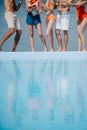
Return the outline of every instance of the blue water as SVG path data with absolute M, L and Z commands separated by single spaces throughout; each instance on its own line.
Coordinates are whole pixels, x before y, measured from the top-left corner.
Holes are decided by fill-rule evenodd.
M 77 60 L 69 60 L 65 59 L 65 60 L 15 60 L 4 60 L 0 61 L 0 130 L 87 130 L 87 60 L 85 59 Z
M 27 13 L 25 7 L 25 0 L 24 0 L 23 4 L 20 9 L 17 13 L 17 15 L 19 18 L 21 25 L 22 31 L 22 35 L 19 43 L 17 47 L 17 51 L 31 51 L 30 46 L 29 38 L 29 34 L 27 26 L 25 20 L 26 22 L 26 17 Z M 75 9 L 74 7 L 71 7 L 70 16 L 71 14 L 70 20 L 69 35 L 68 50 L 69 51 L 77 51 L 78 47 L 77 40 L 76 22 Z M 4 9 L 3 0 L 0 0 L 0 40 L 2 37 L 7 31 L 8 30 L 6 22 L 4 18 Z M 35 28 L 34 27 L 35 37 L 35 51 L 43 51 L 43 47 L 42 43 L 39 38 L 37 32 Z M 13 40 L 14 36 L 11 37 L 4 43 L 3 48 L 4 51 L 11 51 L 12 43 L 13 45 Z M 46 37 L 46 30 L 45 17 L 45 13 L 44 11 L 41 15 L 42 25 L 43 33 L 46 39 L 46 41 L 49 49 L 49 47 L 48 39 Z M 58 48 L 58 45 L 55 34 L 55 23 L 53 28 L 54 36 L 54 46 L 55 52 Z M 57 10 L 55 10 L 55 15 L 57 14 Z M 86 35 L 84 36 L 87 36 L 87 29 L 85 33 Z M 19 1 L 17 0 L 16 0 L 17 2 Z

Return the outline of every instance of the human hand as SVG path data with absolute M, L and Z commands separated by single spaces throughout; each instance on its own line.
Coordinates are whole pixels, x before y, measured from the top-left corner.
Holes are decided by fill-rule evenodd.
M 42 9 L 44 6 L 44 5 L 41 1 L 39 4 Z

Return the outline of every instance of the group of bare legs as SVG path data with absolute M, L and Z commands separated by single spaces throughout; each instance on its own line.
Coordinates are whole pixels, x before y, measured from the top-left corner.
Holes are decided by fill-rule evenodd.
M 76 7 L 76 15 L 77 25 L 77 29 L 78 43 L 78 51 L 87 51 L 86 42 L 84 34 L 84 32 L 87 26 L 87 16 L 86 7 L 87 1 L 85 0 L 76 0 L 76 3 L 75 4 L 71 2 L 71 3 L 66 0 L 64 0 L 62 1 L 66 3 L 70 6 Z
M 78 43 L 78 51 L 87 51 L 86 43 L 84 35 L 84 30 L 86 29 L 87 23 L 87 17 L 85 17 L 81 22 L 77 17 L 77 27 Z M 55 29 L 56 38 L 58 42 L 58 44 L 59 46 L 57 51 L 62 52 L 62 51 L 66 51 L 67 50 L 68 42 L 68 30 L 63 30 L 64 38 L 64 40 L 62 38 L 61 33 L 61 29 Z M 53 41 L 54 43 L 53 38 L 53 26 L 55 22 L 55 19 L 53 18 L 51 19 L 47 22 L 46 20 L 46 35 L 48 39 L 50 46 L 50 51 L 53 52 L 54 50 L 54 46 Z M 42 28 L 40 25 L 40 29 L 37 25 L 38 33 L 43 43 L 45 49 L 43 50 L 48 51 L 48 47 L 47 46 L 46 41 L 42 33 Z M 48 13 L 50 9 L 51 13 L 50 12 L 51 16 L 54 15 L 54 11 L 52 10 L 54 10 L 54 6 L 53 5 L 49 6 L 45 5 L 47 4 L 43 4 L 41 6 L 46 13 Z M 31 33 L 30 38 L 30 40 L 32 51 L 34 51 L 34 41 L 33 32 L 33 28 L 31 29 L 29 29 L 30 35 Z M 54 1 L 52 0 L 47 0 L 47 2 L 45 3 L 49 2 L 49 3 Z M 70 7 L 67 8 L 70 10 Z M 64 45 L 63 46 L 63 41 L 64 41 Z M 78 0 L 76 1 L 78 4 Z M 65 1 L 67 0 L 63 0 Z M 72 0 L 71 1 L 72 3 Z M 68 4 L 69 6 L 69 3 Z M 76 8 L 76 5 L 75 6 Z M 42 40 L 43 39 L 45 40 Z
M 80 20 L 78 24 L 77 22 L 77 26 L 78 40 L 78 51 L 87 51 L 85 38 L 84 35 L 84 31 L 87 25 L 87 16 L 86 19 L 85 17 L 81 23 Z M 22 31 L 20 30 L 15 30 L 15 28 L 9 28 L 8 32 L 6 33 L 0 41 L 0 51 L 2 51 L 2 46 L 5 41 L 12 35 L 16 32 L 15 39 L 14 37 L 14 42 L 11 50 L 12 52 L 17 50 L 16 49 L 16 48 L 20 39 L 20 38 Z M 67 50 L 68 40 L 68 31 L 66 30 L 63 31 L 64 35 L 64 46 L 63 48 L 62 42 L 62 38 L 60 32 L 61 30 L 56 29 L 55 32 L 56 36 L 59 46 L 59 47 L 58 51 L 60 52 L 65 51 Z M 55 23 L 55 19 L 51 19 L 46 25 L 47 25 L 46 28 L 46 35 L 48 39 L 50 46 L 50 51 L 52 52 L 54 51 L 53 36 L 53 24 Z M 45 38 L 42 32 L 42 24 L 40 23 L 38 23 L 36 27 L 37 29 L 38 34 L 42 42 L 44 47 L 44 51 L 48 51 L 48 49 Z M 29 35 L 30 39 L 30 43 L 32 52 L 36 51 L 35 50 L 34 45 L 34 30 L 33 25 L 28 25 Z
M 5 41 L 16 32 L 16 33 L 13 44 L 11 51 L 14 52 L 12 51 L 16 51 L 17 46 L 20 39 L 21 33 L 22 33 L 21 29 L 17 30 L 14 29 L 16 28 L 9 28 L 8 32 L 6 33 L 0 41 L 0 51 L 2 51 L 2 46 Z M 47 23 L 46 21 L 46 34 L 50 47 L 50 51 L 53 52 L 54 50 L 54 46 L 53 41 L 54 43 L 53 38 L 53 26 L 55 22 L 55 18 L 50 19 Z M 56 28 L 56 37 L 58 41 L 59 45 L 59 47 L 58 51 L 65 51 L 67 50 L 68 38 L 68 31 L 64 30 L 64 49 L 62 46 L 62 38 L 60 32 L 62 30 L 57 30 Z M 36 26 L 37 31 L 40 38 L 42 42 L 44 47 L 44 51 L 48 51 L 48 46 L 47 48 L 46 40 L 42 32 L 42 24 L 40 23 L 39 22 Z M 32 53 L 33 52 L 35 51 L 34 42 L 34 25 L 30 25 L 30 23 L 28 26 L 29 34 L 31 49 Z M 44 7 L 45 8 L 44 10 L 47 12 L 49 12 L 49 10 L 53 10 L 52 11 L 50 14 L 51 16 L 54 15 L 54 8 L 52 4 L 50 7 L 46 8 L 48 7 Z M 46 0 L 49 1 L 51 2 L 51 0 Z M 47 11 L 46 9 L 47 8 Z
M 41 23 L 38 23 L 36 27 L 37 29 L 38 34 L 42 42 L 44 47 L 44 51 L 48 51 L 48 49 L 45 38 L 42 32 L 42 27 Z M 36 51 L 35 50 L 34 43 L 34 32 L 33 25 L 28 25 L 29 35 L 30 39 L 30 43 L 32 52 Z
M 1 46 L 2 48 L 3 43 L 11 36 L 15 33 L 15 28 L 10 28 L 8 31 L 3 37 L 0 41 L 0 51 L 2 51 Z M 13 44 L 11 52 L 12 50 L 12 52 L 17 50 L 16 49 L 18 43 L 20 39 L 21 34 L 21 30 L 16 30 L 16 34 L 15 35 Z

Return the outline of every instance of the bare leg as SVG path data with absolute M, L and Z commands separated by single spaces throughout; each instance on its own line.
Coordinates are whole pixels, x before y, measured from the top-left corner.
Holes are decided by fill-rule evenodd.
M 53 40 L 53 30 L 51 29 L 49 34 L 48 39 L 49 40 L 51 44 L 50 47 L 50 51 L 53 52 L 54 51 Z
M 51 29 L 50 34 L 50 38 L 53 44 L 53 29 Z
M 68 40 L 68 31 L 64 30 L 64 44 L 63 51 L 66 51 L 67 50 Z
M 33 29 L 33 25 L 28 25 L 28 28 L 30 36 L 30 43 L 32 51 L 33 53 L 35 49 L 34 48 L 34 34 Z
M 59 48 L 58 51 L 61 52 L 63 50 L 62 45 L 62 36 L 61 38 L 60 30 L 56 29 L 55 31 L 57 40 L 59 44 Z
M 14 40 L 14 43 L 12 48 L 12 52 L 17 50 L 16 49 L 18 43 L 20 39 L 21 33 L 22 33 L 21 30 L 17 30 L 16 33 Z
M 1 51 L 1 47 L 6 40 L 15 32 L 15 29 L 14 28 L 10 28 L 8 32 L 4 35 L 0 42 L 0 49 Z
M 40 38 L 44 46 L 44 51 L 48 51 L 48 49 L 45 38 L 42 33 L 42 26 L 40 22 L 38 25 L 37 23 L 37 30 Z
M 48 22 L 47 27 L 46 34 L 48 38 L 50 45 L 50 51 L 54 51 L 53 42 L 53 36 L 52 31 L 52 27 L 54 23 L 54 19 L 52 19 Z
M 78 40 L 78 51 L 82 51 L 82 43 L 80 35 L 80 26 L 81 22 L 79 20 L 77 23 L 77 28 Z
M 79 31 L 80 25 L 77 25 L 77 29 L 78 37 L 78 51 L 82 51 L 82 45 L 81 38 L 79 34 L 80 29 Z
M 78 51 L 82 51 L 82 45 L 80 37 L 78 35 Z
M 85 39 L 84 34 L 83 34 L 85 29 L 87 25 L 87 18 L 85 18 L 78 27 L 78 35 L 80 36 L 83 47 L 83 50 L 87 50 L 86 46 L 86 42 Z

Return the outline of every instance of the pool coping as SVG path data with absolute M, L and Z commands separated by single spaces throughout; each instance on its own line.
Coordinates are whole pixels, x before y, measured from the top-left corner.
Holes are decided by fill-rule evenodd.
M 72 60 L 76 60 L 78 59 L 81 60 L 79 59 L 84 60 L 85 59 L 86 61 L 87 57 L 87 52 L 80 52 L 76 51 L 78 52 L 1 52 L 0 55 L 0 60 L 60 60 L 64 59 L 69 60 L 67 59 Z

